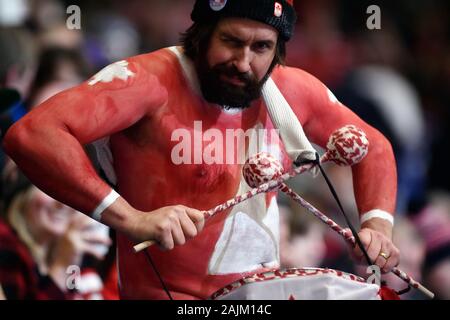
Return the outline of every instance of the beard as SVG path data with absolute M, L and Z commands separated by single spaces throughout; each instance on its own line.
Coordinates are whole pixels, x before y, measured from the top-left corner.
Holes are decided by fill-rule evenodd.
M 251 103 L 261 97 L 261 89 L 269 77 L 275 65 L 273 63 L 267 73 L 260 82 L 253 74 L 239 72 L 235 66 L 227 66 L 227 64 L 219 64 L 210 68 L 206 63 L 206 57 L 202 57 L 196 64 L 196 68 L 198 75 L 200 86 L 203 96 L 208 102 L 220 105 L 223 109 L 245 109 L 249 107 Z M 236 85 L 222 79 L 222 77 L 233 78 L 240 81 L 243 85 Z

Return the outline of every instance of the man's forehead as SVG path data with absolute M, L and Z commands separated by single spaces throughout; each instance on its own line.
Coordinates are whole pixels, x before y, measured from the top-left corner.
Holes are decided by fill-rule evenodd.
M 263 41 L 271 40 L 276 42 L 278 35 L 278 31 L 273 27 L 261 22 L 254 20 L 242 18 L 224 18 L 218 23 L 217 30 L 219 33 L 231 35 L 238 38 L 242 40 L 265 40 Z

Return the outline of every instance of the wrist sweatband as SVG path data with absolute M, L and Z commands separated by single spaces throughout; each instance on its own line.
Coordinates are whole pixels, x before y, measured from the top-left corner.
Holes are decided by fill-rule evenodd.
M 94 219 L 100 222 L 102 215 L 103 212 L 114 202 L 121 196 L 113 189 L 101 202 L 92 213 L 91 216 Z
M 369 211 L 361 215 L 360 219 L 360 223 L 362 224 L 369 220 L 374 218 L 378 218 L 383 219 L 389 221 L 393 226 L 394 224 L 394 219 L 393 215 L 385 211 L 379 209 L 375 209 L 370 211 Z

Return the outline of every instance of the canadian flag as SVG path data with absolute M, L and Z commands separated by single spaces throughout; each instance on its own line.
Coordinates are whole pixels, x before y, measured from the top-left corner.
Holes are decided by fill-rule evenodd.
M 275 2 L 274 16 L 275 15 L 277 17 L 281 17 L 283 9 L 282 5 L 278 2 Z

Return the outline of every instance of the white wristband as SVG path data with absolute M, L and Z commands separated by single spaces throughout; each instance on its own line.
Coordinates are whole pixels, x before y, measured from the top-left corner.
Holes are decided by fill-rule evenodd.
M 360 223 L 362 224 L 369 220 L 374 218 L 378 218 L 383 219 L 389 221 L 393 226 L 394 224 L 394 219 L 393 215 L 385 211 L 378 209 L 374 209 L 361 215 L 360 219 Z
M 92 213 L 91 216 L 94 219 L 100 222 L 101 220 L 102 213 L 113 203 L 121 196 L 113 189 L 112 190 L 101 202 Z

